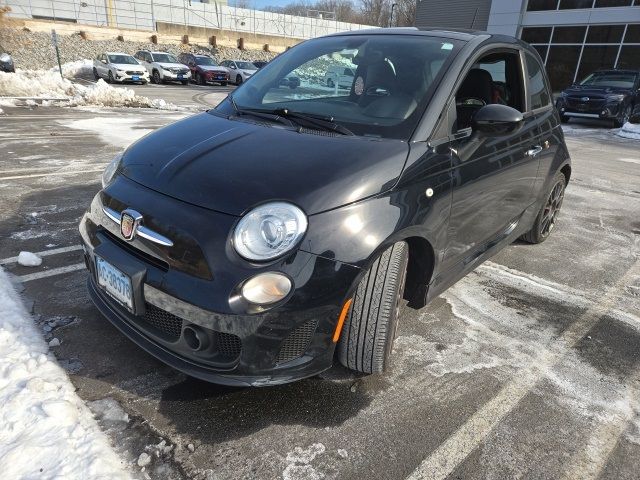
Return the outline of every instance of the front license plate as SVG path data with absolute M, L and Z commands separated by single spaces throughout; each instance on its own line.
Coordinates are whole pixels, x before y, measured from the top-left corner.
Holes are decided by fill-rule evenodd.
M 139 80 L 139 76 L 132 76 L 132 80 L 134 81 L 138 81 Z
M 112 265 L 97 255 L 95 258 L 98 283 L 107 293 L 130 310 L 133 311 L 133 297 L 131 280 L 128 276 Z
M 183 78 L 183 74 L 178 74 L 178 79 L 182 80 Z

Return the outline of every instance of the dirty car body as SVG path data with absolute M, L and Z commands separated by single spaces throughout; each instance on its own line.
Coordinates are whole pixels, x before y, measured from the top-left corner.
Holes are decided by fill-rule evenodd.
M 139 140 L 113 161 L 103 175 L 103 189 L 95 196 L 80 225 L 89 275 L 88 288 L 97 307 L 117 328 L 152 355 L 187 374 L 212 382 L 235 385 L 262 385 L 284 383 L 311 376 L 331 367 L 335 357 L 350 368 L 369 373 L 383 371 L 391 351 L 400 296 L 418 309 L 511 241 L 525 234 L 535 244 L 552 230 L 570 172 L 570 163 L 546 76 L 535 51 L 514 38 L 483 33 L 406 29 L 383 29 L 333 35 L 302 43 L 270 62 L 214 109 L 167 126 Z M 330 61 L 353 68 L 356 76 L 349 90 L 327 88 L 323 76 Z M 294 75 L 302 80 L 297 90 L 278 88 L 282 79 Z M 384 264 L 389 281 L 379 283 Z

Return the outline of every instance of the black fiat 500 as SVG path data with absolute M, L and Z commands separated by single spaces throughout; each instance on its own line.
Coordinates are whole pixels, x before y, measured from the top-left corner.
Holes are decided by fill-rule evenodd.
M 388 366 L 398 322 L 398 305 L 404 297 L 414 309 L 424 305 L 486 259 L 519 237 L 531 243 L 543 242 L 554 228 L 572 168 L 543 66 L 536 51 L 515 38 L 487 34 L 408 29 L 382 29 L 333 35 L 303 42 L 270 62 L 214 109 L 182 120 L 144 137 L 114 159 L 103 174 L 103 188 L 94 198 L 80 225 L 89 277 L 89 291 L 97 307 L 119 330 L 152 355 L 194 377 L 231 385 L 262 385 L 288 382 L 317 374 L 338 361 L 355 372 L 381 372 Z M 325 73 L 340 66 L 355 72 L 350 86 L 324 83 Z M 296 90 L 278 88 L 287 76 L 301 79 Z

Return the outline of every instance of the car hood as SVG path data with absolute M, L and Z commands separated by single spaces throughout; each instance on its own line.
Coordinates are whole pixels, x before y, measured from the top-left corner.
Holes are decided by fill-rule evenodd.
M 247 75 L 252 75 L 256 73 L 258 71 L 256 70 L 250 70 L 242 69 L 242 72 Z
M 204 71 L 217 71 L 226 72 L 228 71 L 226 67 L 220 66 L 198 65 L 198 68 Z
M 119 70 L 132 71 L 137 71 L 141 73 L 145 71 L 144 67 L 142 65 L 128 64 L 113 64 L 112 62 L 111 66 Z
M 631 90 L 626 88 L 610 87 L 575 86 L 569 88 L 564 91 L 567 95 L 579 95 L 588 96 L 590 95 L 595 96 L 599 95 L 600 96 L 611 94 L 628 94 Z
M 310 133 L 300 133 L 275 126 L 230 120 L 211 113 L 202 113 L 172 124 L 144 137 L 128 148 L 123 158 L 122 174 L 134 181 L 154 190 L 192 204 L 232 215 L 241 215 L 254 206 L 272 200 L 288 201 L 298 205 L 309 215 L 341 206 L 388 190 L 395 184 L 402 171 L 408 152 L 408 143 L 398 140 L 382 140 L 353 136 L 328 136 Z
M 169 68 L 178 68 L 185 69 L 189 68 L 186 65 L 178 63 L 172 63 L 156 62 L 158 65 L 164 69 Z

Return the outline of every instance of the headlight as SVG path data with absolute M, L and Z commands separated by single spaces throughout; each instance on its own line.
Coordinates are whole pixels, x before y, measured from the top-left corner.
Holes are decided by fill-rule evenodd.
M 116 72 L 120 74 L 124 74 L 126 72 L 125 70 L 117 69 L 116 68 Z
M 4 53 L 0 54 L 0 61 L 4 63 L 8 63 L 11 62 L 11 58 L 7 53 Z
M 114 178 L 120 166 L 123 156 L 122 152 L 121 154 L 116 155 L 112 161 L 108 165 L 105 169 L 102 175 L 102 188 L 104 189 L 108 185 L 109 185 Z
M 296 206 L 281 202 L 273 202 L 257 207 L 245 215 L 235 228 L 233 239 L 235 248 L 239 255 L 249 260 L 264 261 L 275 258 L 291 250 L 299 243 L 306 231 L 308 223 L 305 214 Z
M 607 96 L 607 101 L 610 102 L 620 102 L 624 100 L 625 99 L 625 95 L 621 94 L 617 95 L 611 95 Z

